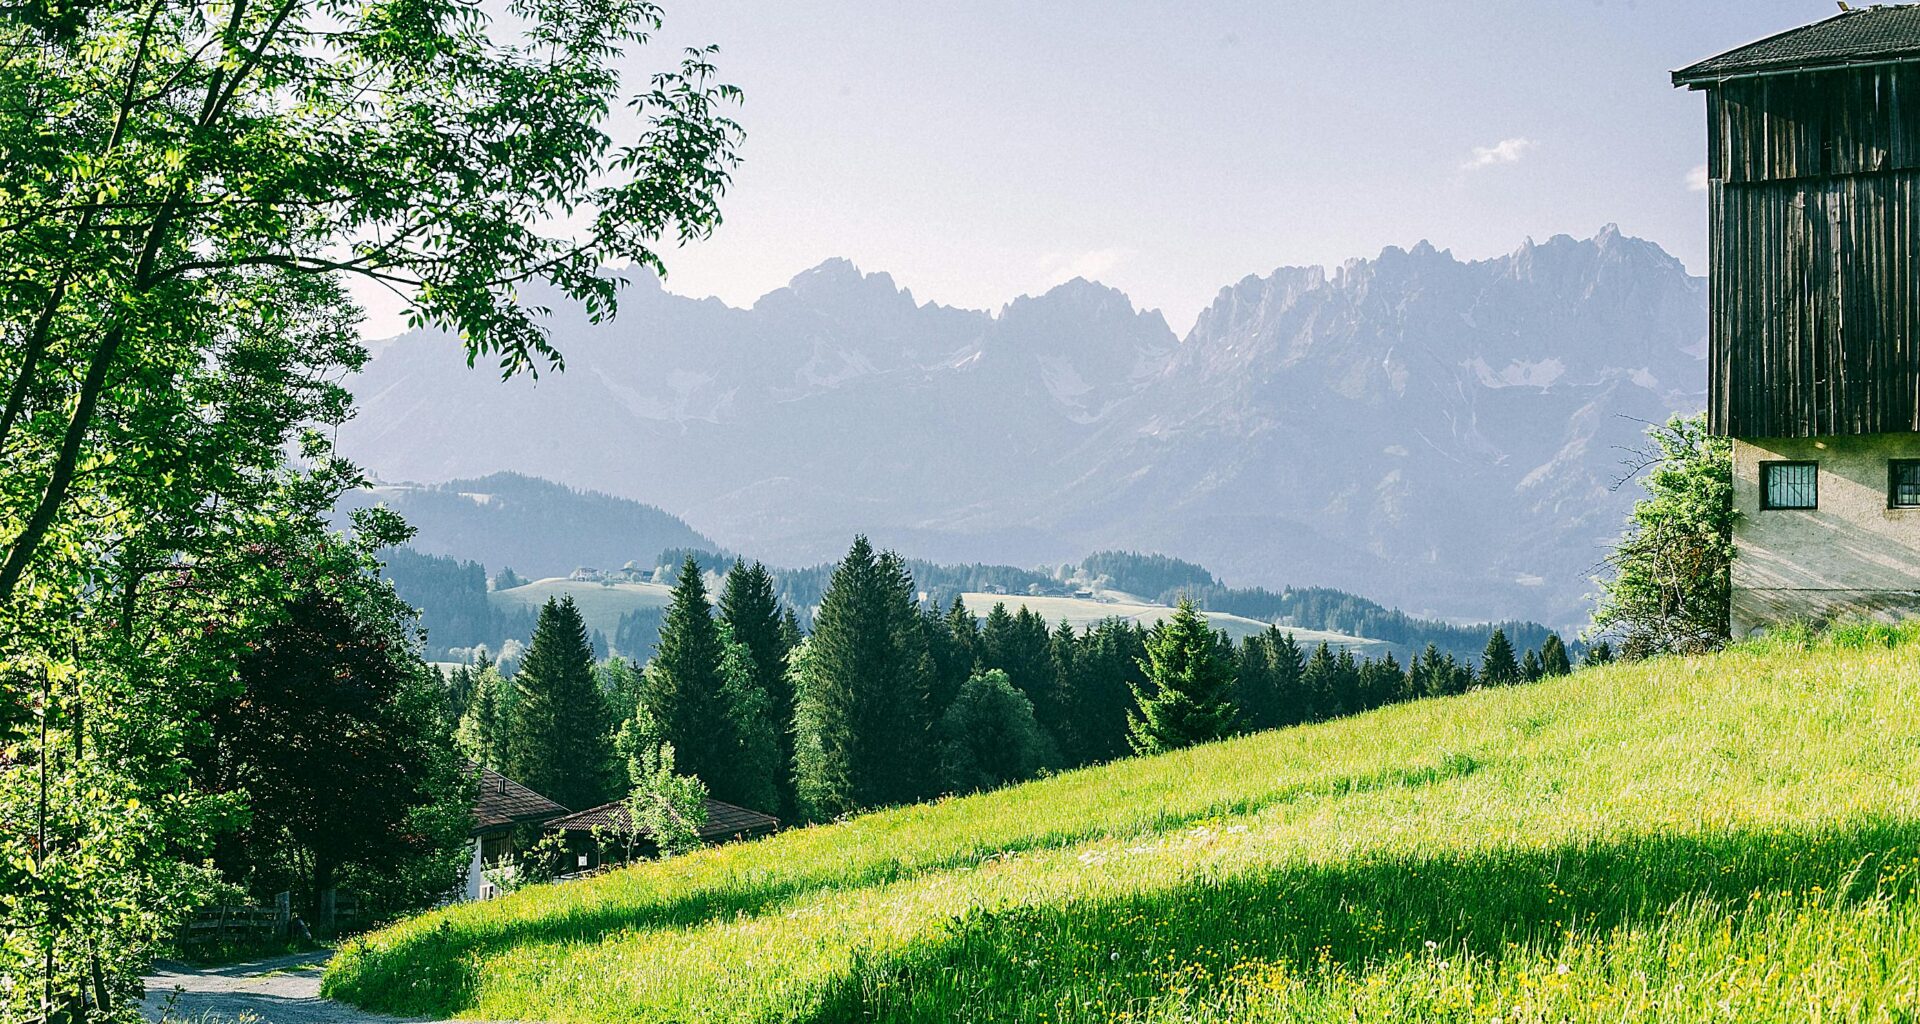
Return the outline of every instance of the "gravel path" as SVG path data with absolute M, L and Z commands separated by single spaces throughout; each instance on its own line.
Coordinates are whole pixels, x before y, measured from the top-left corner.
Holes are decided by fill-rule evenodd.
M 325 950 L 210 967 L 198 967 L 164 961 L 155 965 L 154 973 L 145 978 L 147 993 L 143 1014 L 151 1021 L 166 1020 L 183 1024 L 398 1024 L 400 1019 L 370 1014 L 318 996 L 323 966 L 332 953 Z

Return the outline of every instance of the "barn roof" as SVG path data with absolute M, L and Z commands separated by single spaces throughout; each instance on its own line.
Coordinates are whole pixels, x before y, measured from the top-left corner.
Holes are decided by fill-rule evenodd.
M 708 822 L 697 831 L 702 841 L 719 842 L 737 838 L 747 838 L 773 832 L 779 828 L 779 819 L 752 810 L 709 798 L 705 800 Z M 549 821 L 547 828 L 559 831 L 588 831 L 596 827 L 624 828 L 629 819 L 622 802 L 615 801 Z
M 1843 12 L 1828 19 L 1771 36 L 1714 56 L 1673 73 L 1674 85 L 1700 87 L 1728 79 L 1783 72 L 1826 69 L 1855 65 L 1920 59 L 1920 4 L 1877 5 Z
M 568 813 L 567 808 L 490 768 L 472 765 L 478 776 L 478 791 L 473 811 L 474 823 L 470 833 L 475 835 L 520 824 L 545 821 Z

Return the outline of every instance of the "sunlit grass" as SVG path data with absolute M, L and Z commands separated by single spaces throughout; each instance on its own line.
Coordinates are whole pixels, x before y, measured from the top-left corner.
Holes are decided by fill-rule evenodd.
M 1920 645 L 1912 631 L 1861 628 L 1824 638 L 1785 636 L 1716 656 L 1591 670 L 1548 683 L 1394 707 L 1372 714 L 1068 774 L 1008 790 L 874 815 L 425 916 L 348 947 L 329 969 L 328 993 L 389 1012 L 561 1021 L 798 1020 L 1212 1021 L 1909 1020 L 1920 1013 L 1920 709 Z

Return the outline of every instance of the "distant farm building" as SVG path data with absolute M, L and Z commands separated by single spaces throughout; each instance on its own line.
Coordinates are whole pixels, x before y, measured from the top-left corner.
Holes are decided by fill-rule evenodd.
M 1673 73 L 1674 85 L 1704 91 L 1707 99 L 1711 271 L 1709 426 L 1734 440 L 1736 524 L 1731 623 L 1736 637 L 1787 620 L 1825 621 L 1844 614 L 1889 618 L 1920 614 L 1920 4 L 1858 9 L 1738 48 Z

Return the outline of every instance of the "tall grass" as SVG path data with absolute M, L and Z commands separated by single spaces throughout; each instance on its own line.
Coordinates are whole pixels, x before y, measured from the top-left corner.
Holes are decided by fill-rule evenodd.
M 386 1012 L 561 1021 L 1334 1021 L 1913 1020 L 1920 1012 L 1920 644 L 1912 631 L 1861 630 L 1774 639 L 1711 657 L 1609 667 L 1529 686 L 1387 708 L 1364 716 L 1093 768 L 993 793 L 871 815 L 420 917 L 348 946 L 327 973 L 327 993 Z

